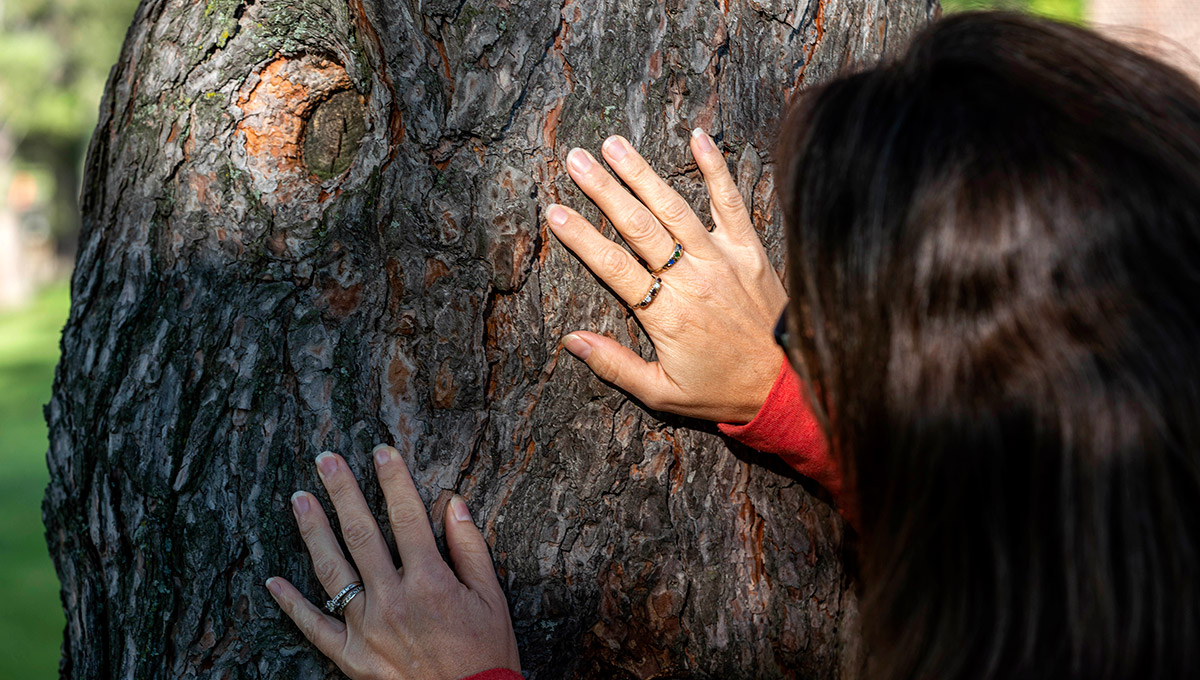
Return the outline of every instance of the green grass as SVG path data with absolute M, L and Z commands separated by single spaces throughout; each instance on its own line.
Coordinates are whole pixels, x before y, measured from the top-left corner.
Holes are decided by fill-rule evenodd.
M 41 408 L 49 399 L 54 370 L 59 354 L 59 336 L 69 308 L 69 290 L 64 282 L 45 291 L 25 309 L 0 312 L 0 579 L 6 601 L 0 609 L 0 677 L 27 680 L 56 677 L 64 619 L 58 595 L 58 582 L 45 544 L 40 506 L 48 478 L 45 456 L 49 441 Z
M 1083 22 L 1084 6 L 1084 0 L 942 0 L 943 9 L 948 13 L 975 10 L 998 9 L 1024 11 L 1056 19 L 1078 23 Z

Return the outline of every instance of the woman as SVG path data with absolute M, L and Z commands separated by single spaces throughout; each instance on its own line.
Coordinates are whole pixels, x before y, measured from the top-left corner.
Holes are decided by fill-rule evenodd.
M 690 143 L 712 196 L 712 233 L 621 137 L 605 142 L 603 157 L 640 200 L 627 193 L 586 151 L 572 150 L 568 165 L 575 181 L 606 212 L 634 252 L 658 271 L 650 272 L 570 209 L 552 205 L 546 217 L 558 238 L 638 314 L 657 351 L 658 362 L 647 363 L 611 339 L 581 330 L 563 343 L 599 375 L 653 408 L 720 421 L 733 436 L 775 453 L 829 487 L 861 533 L 862 615 L 872 678 L 1181 678 L 1200 674 L 1200 587 L 1200 361 L 1200 95 L 1198 87 L 1174 70 L 1079 28 L 1000 13 L 949 18 L 926 31 L 901 59 L 804 94 L 783 129 L 778 182 L 788 232 L 790 303 L 771 268 L 720 153 L 699 130 Z M 270 589 L 301 630 L 353 677 L 519 678 L 515 641 L 485 544 L 456 497 L 445 529 L 458 577 L 438 557 L 420 500 L 396 451 L 383 446 L 377 459 L 404 567 L 398 576 L 352 476 L 335 455 L 318 460 L 367 592 L 344 603 L 347 625 L 320 613 L 283 579 L 271 579 Z M 358 579 L 309 494 L 296 495 L 297 518 L 329 593 Z M 787 306 L 780 334 L 789 362 L 770 340 L 774 313 Z

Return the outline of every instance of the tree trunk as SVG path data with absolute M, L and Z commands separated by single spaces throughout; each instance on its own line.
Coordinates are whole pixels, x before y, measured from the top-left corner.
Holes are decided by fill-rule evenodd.
M 691 127 L 706 126 L 730 158 L 769 249 L 782 257 L 769 156 L 774 128 L 789 92 L 897 48 L 938 9 L 926 0 L 670 0 L 507 0 L 147 0 L 141 5 L 108 88 L 86 169 L 82 233 L 63 357 L 49 407 L 51 474 L 43 513 L 67 612 L 63 677 L 331 677 L 338 673 L 281 614 L 262 585 L 267 575 L 285 574 L 315 598 L 321 595 L 292 519 L 287 498 L 298 488 L 321 492 L 312 459 L 326 448 L 346 455 L 381 520 L 384 507 L 367 453 L 380 440 L 403 450 L 436 521 L 451 493 L 461 492 L 488 538 L 510 602 L 527 676 L 534 677 L 849 677 L 858 667 L 853 593 L 843 565 L 844 528 L 835 512 L 790 475 L 721 440 L 710 425 L 649 413 L 561 352 L 559 337 L 579 327 L 612 334 L 650 356 L 652 348 L 630 315 L 545 231 L 540 210 L 551 201 L 587 205 L 561 166 L 566 151 L 622 132 L 704 213 L 703 188 L 686 146 Z

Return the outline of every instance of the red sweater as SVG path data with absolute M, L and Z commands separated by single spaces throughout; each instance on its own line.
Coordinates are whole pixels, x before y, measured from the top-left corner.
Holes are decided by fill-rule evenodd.
M 504 668 L 497 668 L 473 675 L 462 680 L 524 680 L 522 674 L 513 670 Z
M 752 421 L 741 425 L 722 424 L 718 426 L 721 432 L 756 450 L 777 455 L 801 474 L 816 481 L 831 492 L 843 516 L 853 524 L 852 508 L 845 503 L 842 475 L 813 414 L 798 376 L 785 361 L 766 400 Z M 463 680 L 523 680 L 521 673 L 506 669 L 494 669 L 470 677 Z
M 855 521 L 853 503 L 848 502 L 850 495 L 845 488 L 840 468 L 830 451 L 828 444 L 813 413 L 799 377 L 785 360 L 779 374 L 766 400 L 752 421 L 743 425 L 718 424 L 721 432 L 756 450 L 780 456 L 785 462 L 801 474 L 817 482 L 830 491 L 841 514 L 853 525 Z

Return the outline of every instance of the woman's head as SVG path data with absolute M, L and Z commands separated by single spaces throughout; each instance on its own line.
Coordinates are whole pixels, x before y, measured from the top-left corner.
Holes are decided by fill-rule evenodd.
M 788 120 L 781 143 L 779 192 L 788 226 L 794 362 L 812 384 L 833 445 L 857 494 L 863 537 L 864 625 L 875 654 L 872 674 L 883 677 L 1171 677 L 1200 668 L 1200 572 L 1200 205 L 1200 89 L 1180 73 L 1083 29 L 1006 14 L 975 14 L 946 19 L 926 31 L 900 59 L 802 94 Z

